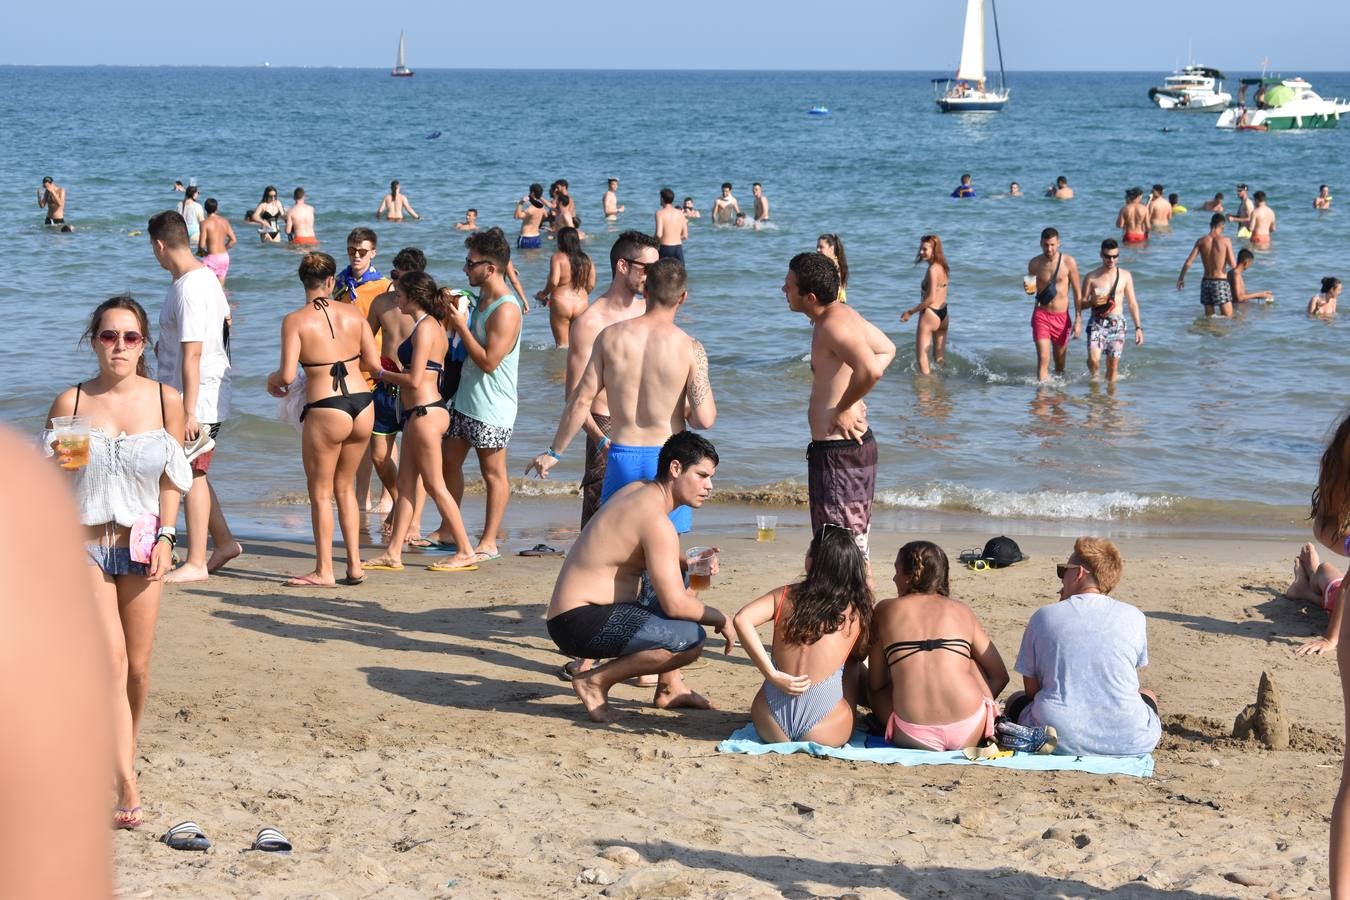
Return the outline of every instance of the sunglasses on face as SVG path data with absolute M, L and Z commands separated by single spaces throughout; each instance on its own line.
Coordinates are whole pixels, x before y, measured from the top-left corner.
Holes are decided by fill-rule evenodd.
M 144 339 L 140 332 L 132 330 L 121 332 L 109 329 L 100 331 L 97 336 L 100 343 L 107 347 L 114 347 L 120 338 L 125 347 L 132 348 L 141 345 Z
M 469 258 L 465 258 L 463 267 L 465 270 L 470 271 L 480 265 L 491 264 L 491 260 L 474 260 Z
M 646 268 L 651 264 L 641 262 L 635 259 L 627 258 L 620 258 L 624 261 L 629 264 L 630 268 L 635 268 L 640 273 L 645 273 Z
M 1056 569 L 1057 577 L 1062 580 L 1070 569 L 1080 569 L 1083 567 L 1078 564 L 1057 564 Z
M 1119 257 L 1119 253 L 1114 254 L 1102 254 L 1102 258 L 1105 260 L 1117 260 Z
M 364 257 L 373 253 L 376 248 L 363 248 L 350 246 L 346 248 L 348 257 Z

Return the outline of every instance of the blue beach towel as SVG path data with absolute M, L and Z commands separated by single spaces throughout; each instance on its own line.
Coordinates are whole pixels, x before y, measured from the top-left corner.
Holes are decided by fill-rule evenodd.
M 770 753 L 785 754 L 803 752 L 813 756 L 909 766 L 924 765 L 973 765 L 1037 771 L 1077 771 L 1098 774 L 1120 774 L 1138 777 L 1152 777 L 1155 763 L 1151 755 L 1122 757 L 1016 754 L 1005 758 L 970 761 L 959 751 L 923 751 L 897 748 L 881 738 L 856 730 L 844 748 L 834 748 L 811 742 L 790 742 L 767 744 L 760 742 L 752 724 L 747 724 L 717 746 L 718 752 L 757 755 Z

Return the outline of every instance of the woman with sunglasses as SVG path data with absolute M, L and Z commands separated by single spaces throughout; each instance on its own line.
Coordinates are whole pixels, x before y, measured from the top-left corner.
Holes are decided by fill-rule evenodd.
M 995 699 L 1009 681 L 1003 658 L 970 607 L 950 597 L 947 555 L 937 545 L 927 541 L 905 543 L 896 556 L 894 580 L 898 596 L 879 602 L 873 616 L 873 634 L 868 671 L 870 700 L 878 720 L 884 724 L 886 739 L 898 747 L 934 751 L 964 749 L 993 736 L 998 709 Z
M 915 264 L 926 262 L 928 267 L 921 284 L 921 300 L 919 304 L 905 311 L 901 317 L 902 324 L 915 314 L 921 316 L 917 324 L 915 348 L 916 364 L 920 373 L 927 375 L 931 371 L 928 354 L 931 345 L 935 364 L 942 365 L 945 361 L 945 346 L 948 330 L 947 290 L 949 279 L 949 269 L 939 237 L 933 233 L 921 237 Z
M 260 239 L 263 243 L 279 243 L 281 235 L 280 224 L 285 218 L 286 208 L 278 199 L 277 189 L 269 184 L 265 189 L 259 204 L 246 217 L 246 221 L 257 225 Z
M 766 680 L 752 702 L 751 713 L 757 734 L 763 742 L 809 741 L 839 748 L 851 737 L 861 682 L 862 663 L 866 656 L 873 603 L 866 562 L 849 529 L 827 523 L 815 534 L 806 554 L 805 578 L 796 584 L 780 587 L 744 606 L 733 619 L 739 641 Z M 766 651 L 756 628 L 773 622 L 772 653 Z
M 404 414 L 402 458 L 398 471 L 398 495 L 385 554 L 364 564 L 373 570 L 394 571 L 403 570 L 402 554 L 406 537 L 412 525 L 413 503 L 419 478 L 443 519 L 439 537 L 449 530 L 456 552 L 428 570 L 439 572 L 475 571 L 474 554 L 457 505 L 445 483 L 442 467 L 442 438 L 449 426 L 450 414 L 441 391 L 440 380 L 449 343 L 442 321 L 448 316 L 447 304 L 456 301 L 448 288 L 439 288 L 430 274 L 414 271 L 402 274 L 395 286 L 400 310 L 415 319 L 411 333 L 396 349 L 401 371 L 379 370 L 378 379 L 398 387 Z
M 150 335 L 145 310 L 129 296 L 116 296 L 96 307 L 84 336 L 90 342 L 98 363 L 98 375 L 58 395 L 47 418 L 81 415 L 90 419 L 87 464 L 60 448 L 50 431 L 45 439 L 63 469 L 70 470 L 85 541 L 95 600 L 115 670 L 108 692 L 114 715 L 116 804 L 113 814 L 113 827 L 131 829 L 141 826 L 143 817 L 134 765 L 136 739 L 147 694 L 149 665 L 164 575 L 171 567 L 181 495 L 192 486 L 192 474 L 179 439 L 185 428 L 182 400 L 176 391 L 147 377 L 144 355 Z
M 298 273 L 306 294 L 302 307 L 282 319 L 280 368 L 267 377 L 267 389 L 273 396 L 284 397 L 304 367 L 306 403 L 299 416 L 302 424 L 302 455 L 309 494 L 316 558 L 314 570 L 284 582 L 289 587 L 333 586 L 335 582 L 332 553 L 334 497 L 347 554 L 347 570 L 342 585 L 356 585 L 364 581 L 360 558 L 361 513 L 355 489 L 356 474 L 371 437 L 374 420 L 373 396 L 358 367 L 379 372 L 381 363 L 370 326 L 355 304 L 330 303 L 337 269 L 335 260 L 326 253 L 312 252 L 302 258 Z

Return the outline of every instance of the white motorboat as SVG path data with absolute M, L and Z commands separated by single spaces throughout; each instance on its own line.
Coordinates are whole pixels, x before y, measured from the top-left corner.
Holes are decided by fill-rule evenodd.
M 1223 73 L 1216 69 L 1190 64 L 1180 71 L 1166 77 L 1163 85 L 1150 88 L 1149 97 L 1159 108 L 1170 111 L 1215 112 L 1227 109 L 1232 99 L 1231 94 L 1223 90 Z
M 1350 101 L 1338 98 L 1326 99 L 1317 94 L 1306 80 L 1300 77 L 1262 76 L 1242 79 L 1237 104 L 1220 115 L 1216 124 L 1218 128 L 1245 131 L 1269 131 L 1330 128 L 1336 127 L 1342 114 L 1350 113 Z M 1247 90 L 1254 87 L 1253 106 L 1246 105 Z
M 412 77 L 415 73 L 406 64 L 404 34 L 401 30 L 399 40 L 396 64 L 390 74 L 395 77 Z
M 944 112 L 973 111 L 999 111 L 1009 100 L 1009 91 L 1005 83 L 995 0 L 990 0 L 999 59 L 1000 79 L 998 90 L 987 89 L 984 58 L 985 42 L 984 0 L 967 0 L 960 65 L 954 79 L 934 79 L 937 107 Z

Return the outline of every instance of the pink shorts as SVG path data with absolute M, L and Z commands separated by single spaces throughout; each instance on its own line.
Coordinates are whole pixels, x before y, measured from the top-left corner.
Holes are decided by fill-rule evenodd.
M 977 711 L 966 719 L 947 725 L 922 725 L 905 722 L 892 711 L 885 733 L 886 740 L 893 743 L 892 736 L 897 729 L 912 741 L 931 751 L 956 750 L 966 747 L 971 732 L 983 721 L 982 735 L 987 738 L 993 736 L 998 707 L 992 699 L 986 697 Z
M 1329 612 L 1334 610 L 1339 597 L 1342 579 L 1336 579 L 1328 584 L 1323 595 L 1323 608 Z
M 1038 306 L 1033 312 L 1031 320 L 1032 333 L 1034 341 L 1049 340 L 1053 345 L 1062 347 L 1068 344 L 1071 332 L 1070 318 L 1067 312 L 1049 312 Z
M 230 257 L 227 253 L 205 255 L 202 260 L 203 264 L 213 272 L 219 280 L 224 281 L 227 275 L 230 265 Z

